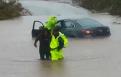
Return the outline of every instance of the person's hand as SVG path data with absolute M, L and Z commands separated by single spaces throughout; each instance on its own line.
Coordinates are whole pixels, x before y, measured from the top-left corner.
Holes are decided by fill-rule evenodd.
M 59 47 L 56 49 L 59 51 L 62 49 Z
M 52 51 L 58 48 L 51 48 Z
M 34 46 L 37 47 L 36 43 L 34 43 Z

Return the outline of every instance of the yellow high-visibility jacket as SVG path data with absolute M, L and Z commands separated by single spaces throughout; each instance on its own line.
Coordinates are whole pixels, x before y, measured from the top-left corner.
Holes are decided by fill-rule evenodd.
M 68 44 L 68 39 L 67 38 L 63 33 L 59 32 L 59 35 L 56 39 L 54 35 L 52 35 L 52 38 L 50 44 L 50 48 L 53 49 L 58 47 L 59 45 L 58 38 L 61 37 L 64 41 L 64 46 L 65 48 Z
M 50 51 L 51 55 L 51 60 L 57 60 L 63 58 L 64 58 L 63 52 L 62 49 L 58 51 L 58 49 L 57 49 L 59 45 L 59 43 L 58 38 L 61 37 L 64 41 L 64 46 L 65 48 L 68 44 L 68 40 L 65 35 L 60 32 L 59 31 L 59 35 L 56 39 L 54 35 L 52 35 L 52 38 L 50 44 L 50 48 L 53 50 Z

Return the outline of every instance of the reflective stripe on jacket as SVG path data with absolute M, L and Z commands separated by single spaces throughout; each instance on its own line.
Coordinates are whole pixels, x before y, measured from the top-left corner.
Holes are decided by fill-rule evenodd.
M 68 40 L 66 36 L 60 32 L 59 31 L 59 35 L 64 41 L 64 47 L 67 47 L 68 43 Z

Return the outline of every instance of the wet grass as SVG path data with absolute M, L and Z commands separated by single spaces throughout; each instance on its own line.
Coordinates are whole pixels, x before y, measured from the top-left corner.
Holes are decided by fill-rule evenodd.
M 93 10 L 97 12 L 108 12 L 113 15 L 120 15 L 121 17 L 121 0 L 77 0 L 80 2 L 80 6 L 82 6 L 90 10 Z
M 10 2 L 8 3 L 0 1 L 0 20 L 8 19 L 20 16 L 21 15 L 20 12 L 22 11 L 22 7 L 20 3 Z

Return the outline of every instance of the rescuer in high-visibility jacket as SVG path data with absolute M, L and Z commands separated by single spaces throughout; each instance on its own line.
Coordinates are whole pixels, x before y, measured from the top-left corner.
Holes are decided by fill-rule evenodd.
M 44 25 L 44 27 L 48 29 L 49 30 L 51 30 L 56 26 L 57 22 L 57 17 L 55 16 L 49 16 L 47 21 Z
M 62 49 L 67 46 L 68 42 L 68 40 L 64 34 L 58 31 L 60 31 L 60 26 L 59 28 L 58 26 L 54 28 L 52 33 L 51 36 L 50 48 L 51 58 L 52 62 L 54 60 L 59 60 L 64 58 L 63 50 Z

